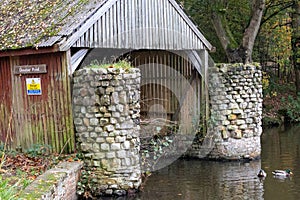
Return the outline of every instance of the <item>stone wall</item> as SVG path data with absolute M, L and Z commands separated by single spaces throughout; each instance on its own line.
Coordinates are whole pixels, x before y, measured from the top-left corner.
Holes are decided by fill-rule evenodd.
M 209 88 L 211 108 L 211 125 L 208 131 L 208 134 L 213 133 L 214 137 L 213 141 L 214 145 L 213 149 L 208 155 L 209 158 L 218 159 L 253 159 L 259 157 L 261 152 L 261 147 L 260 138 L 262 131 L 262 103 L 263 99 L 262 90 L 262 76 L 261 67 L 253 64 L 243 65 L 245 64 L 220 64 L 210 69 L 209 76 Z
M 262 132 L 262 103 L 263 99 L 262 92 L 262 80 L 261 66 L 252 64 L 250 65 L 238 64 L 220 64 L 209 68 L 209 79 L 210 117 L 205 138 L 195 138 L 191 148 L 187 151 L 186 155 L 191 157 L 215 159 L 220 160 L 229 160 L 252 159 L 260 157 L 261 149 L 260 137 Z
M 141 183 L 141 173 L 139 159 L 139 123 L 140 75 L 140 71 L 135 68 L 127 70 L 112 68 L 85 68 L 74 73 L 73 97 L 74 115 L 74 121 L 79 150 L 83 153 L 85 165 L 84 169 L 90 172 L 93 180 L 91 191 L 95 196 L 100 195 L 125 195 L 127 191 L 137 190 Z
M 35 180 L 28 186 L 21 193 L 18 197 L 18 199 L 22 199 L 26 200 L 31 199 L 43 199 L 48 200 L 57 199 L 76 200 L 77 198 L 76 190 L 77 182 L 79 178 L 80 170 L 83 164 L 79 162 L 62 162 L 55 167 L 47 171 Z

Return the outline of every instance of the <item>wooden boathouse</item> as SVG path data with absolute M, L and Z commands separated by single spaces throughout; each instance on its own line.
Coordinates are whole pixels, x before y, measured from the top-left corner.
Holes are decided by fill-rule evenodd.
M 213 47 L 204 37 L 175 0 L 49 0 L 17 1 L 7 0 L 2 2 L 0 14 L 0 141 L 9 148 L 20 147 L 27 150 L 32 144 L 50 145 L 54 152 L 73 152 L 75 148 L 75 136 L 72 115 L 72 92 L 71 85 L 72 75 L 75 70 L 86 65 L 95 60 L 99 62 L 111 62 L 120 58 L 124 58 L 130 61 L 135 67 L 141 67 L 142 79 L 146 80 L 142 86 L 142 99 L 148 102 L 141 108 L 142 112 L 147 113 L 151 107 L 153 112 L 160 115 L 159 110 L 163 107 L 168 119 L 177 120 L 180 112 L 189 95 L 181 83 L 181 79 L 186 79 L 195 90 L 198 98 L 207 98 L 205 81 L 209 64 L 209 57 L 208 53 Z M 181 97 L 177 99 L 173 90 L 166 86 L 171 85 L 181 92 Z M 200 116 L 200 99 L 195 109 Z M 158 105 L 157 108 L 150 105 Z

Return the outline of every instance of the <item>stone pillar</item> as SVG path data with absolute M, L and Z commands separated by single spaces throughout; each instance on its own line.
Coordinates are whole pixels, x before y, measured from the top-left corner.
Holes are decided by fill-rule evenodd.
M 209 88 L 211 108 L 211 125 L 208 132 L 213 132 L 214 138 L 214 146 L 212 150 L 208 155 L 209 158 L 218 159 L 227 159 L 231 160 L 244 159 L 254 159 L 260 156 L 261 148 L 260 138 L 262 131 L 262 103 L 263 99 L 262 90 L 262 76 L 261 67 L 251 64 L 221 64 L 210 69 Z
M 134 68 L 127 70 L 112 68 L 85 68 L 74 73 L 73 99 L 74 109 L 74 122 L 76 130 L 76 136 L 78 143 L 77 147 L 83 155 L 85 164 L 84 169 L 84 174 L 90 174 L 83 182 L 89 182 L 89 190 L 94 196 L 107 195 L 124 195 L 129 191 L 137 190 L 141 183 L 141 173 L 139 159 L 139 117 L 140 107 L 139 103 L 140 95 L 140 73 L 139 69 Z

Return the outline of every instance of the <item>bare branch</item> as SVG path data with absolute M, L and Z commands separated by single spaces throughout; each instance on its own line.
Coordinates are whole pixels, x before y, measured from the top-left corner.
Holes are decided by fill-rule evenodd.
M 287 9 L 292 7 L 293 6 L 293 2 L 289 2 L 286 4 L 277 4 L 276 6 L 274 5 L 267 8 L 265 13 L 267 13 L 267 9 L 271 8 L 272 7 L 276 7 L 280 5 L 282 5 L 282 7 L 278 10 L 275 12 L 274 12 L 268 16 L 263 18 L 262 23 L 261 21 L 261 25 L 263 24 L 269 20 L 277 15 L 281 12 L 286 10 Z

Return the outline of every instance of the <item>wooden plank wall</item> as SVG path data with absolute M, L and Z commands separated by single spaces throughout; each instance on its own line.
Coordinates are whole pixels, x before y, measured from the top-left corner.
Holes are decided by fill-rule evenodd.
M 142 75 L 141 94 L 141 110 L 142 118 L 165 118 L 176 121 L 181 120 L 187 125 L 191 125 L 194 119 L 200 117 L 201 105 L 201 98 L 202 93 L 201 89 L 202 79 L 188 59 L 173 53 L 165 51 L 135 51 L 130 54 L 130 59 L 135 67 L 140 67 Z M 176 113 L 180 115 L 176 116 L 175 117 Z
M 0 136 L 1 142 L 6 143 L 8 143 L 12 141 L 15 136 L 15 131 L 13 131 L 12 126 L 12 90 L 11 71 L 9 59 L 8 57 L 0 58 Z
M 55 53 L 51 54 L 44 54 L 14 57 L 10 57 L 10 66 L 5 66 L 11 69 L 16 65 L 29 65 L 46 64 L 47 68 L 47 73 L 43 74 L 31 74 L 17 75 L 13 74 L 13 70 L 10 71 L 11 83 L 11 104 L 13 108 L 13 131 L 16 135 L 11 142 L 11 147 L 14 148 L 20 145 L 23 149 L 27 149 L 34 144 L 38 144 L 47 146 L 51 146 L 52 151 L 60 153 L 61 151 L 68 152 L 73 152 L 75 143 L 72 116 L 69 77 L 68 78 L 66 53 Z M 26 78 L 41 78 L 42 95 L 35 95 L 31 96 L 27 95 L 26 84 Z M 4 77 L 2 81 L 6 82 L 8 79 Z M 5 68 L 3 65 L 1 68 Z
M 106 48 L 145 49 L 162 49 L 175 50 L 198 49 L 204 49 L 205 47 L 203 40 L 207 41 L 183 12 L 176 3 L 173 3 L 168 0 L 119 0 L 112 4 L 107 4 L 98 10 L 98 15 L 100 16 L 94 15 L 100 19 L 92 18 L 87 22 L 86 26 L 90 27 L 82 33 L 79 39 L 69 41 L 73 47 Z

